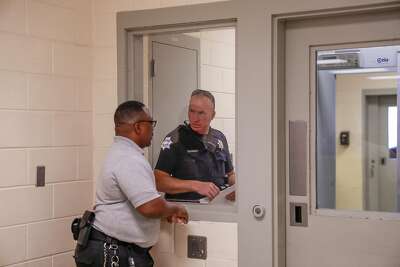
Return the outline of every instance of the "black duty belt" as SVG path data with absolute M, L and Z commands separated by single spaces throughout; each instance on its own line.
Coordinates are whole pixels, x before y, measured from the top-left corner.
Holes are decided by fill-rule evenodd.
M 119 240 L 109 236 L 98 230 L 93 227 L 91 231 L 90 238 L 91 240 L 95 240 L 105 242 L 111 244 L 116 244 L 119 246 L 123 246 L 130 247 L 135 251 L 141 253 L 146 253 L 152 248 L 143 248 L 139 246 L 134 243 L 130 243 L 122 241 Z

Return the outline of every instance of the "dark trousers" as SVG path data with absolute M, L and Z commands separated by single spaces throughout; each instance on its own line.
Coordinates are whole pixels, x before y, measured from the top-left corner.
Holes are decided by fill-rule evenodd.
M 85 248 L 84 248 L 77 244 L 74 257 L 77 267 L 104 267 L 104 246 L 105 240 L 91 238 Z M 135 267 L 152 267 L 154 262 L 150 254 L 149 253 L 149 249 L 140 248 L 133 244 L 124 243 L 124 242 L 117 243 L 118 247 L 119 267 L 129 267 L 128 257 L 132 257 L 134 259 Z M 106 267 L 111 267 L 110 259 L 112 255 L 109 254 Z

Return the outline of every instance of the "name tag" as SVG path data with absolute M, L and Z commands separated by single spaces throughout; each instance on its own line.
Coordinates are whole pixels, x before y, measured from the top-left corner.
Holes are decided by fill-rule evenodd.
M 187 150 L 187 153 L 197 153 L 200 151 L 198 150 Z

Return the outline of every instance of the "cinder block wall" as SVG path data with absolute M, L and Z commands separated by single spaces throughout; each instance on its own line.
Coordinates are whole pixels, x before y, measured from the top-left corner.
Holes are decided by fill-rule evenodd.
M 38 266 L 42 267 L 59 266 L 73 266 L 71 251 L 74 245 L 69 230 L 72 217 L 92 205 L 93 186 L 92 179 L 92 101 L 91 78 L 92 69 L 91 24 L 92 4 L 90 0 L 70 1 L 0 0 L 0 166 L 2 171 L 0 177 L 0 266 Z M 44 165 L 46 169 L 46 186 L 36 188 L 36 169 L 37 165 Z
M 72 251 L 74 247 L 69 228 L 72 218 L 93 204 L 93 179 L 97 174 L 113 136 L 112 115 L 117 103 L 116 76 L 116 56 L 115 15 L 117 11 L 202 3 L 212 1 L 113 0 L 0 0 L 0 120 L 2 127 L 0 134 L 0 165 L 3 171 L 0 178 L 0 266 L 29 267 L 73 267 Z M 192 222 L 187 226 L 164 225 L 159 245 L 154 250 L 157 261 L 163 266 L 237 266 L 237 225 L 229 223 L 204 222 Z M 226 132 L 233 152 L 234 146 L 232 124 L 234 115 L 232 90 L 232 84 L 220 87 L 204 86 L 217 94 L 217 113 L 221 115 L 214 125 Z M 206 235 L 209 239 L 209 257 L 207 261 L 186 259 L 186 237 L 188 233 Z M 214 66 L 211 62 L 202 64 L 220 73 L 215 83 L 220 83 L 226 75 L 232 75 L 233 70 L 226 66 Z M 46 186 L 36 187 L 36 168 L 39 164 L 46 166 Z M 225 102 L 219 100 L 219 93 L 227 95 L 230 100 Z

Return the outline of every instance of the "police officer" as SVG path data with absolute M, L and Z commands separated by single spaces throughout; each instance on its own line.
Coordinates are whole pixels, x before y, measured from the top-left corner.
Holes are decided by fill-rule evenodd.
M 197 200 L 204 197 L 208 197 L 211 200 L 218 195 L 222 186 L 227 182 L 231 185 L 235 183 L 235 175 L 227 141 L 223 133 L 210 127 L 211 122 L 215 116 L 215 100 L 213 95 L 208 91 L 197 89 L 192 92 L 188 110 L 189 124 L 185 123 L 179 126 L 165 137 L 162 143 L 159 158 L 154 171 L 158 190 L 162 192 L 166 192 L 166 199 L 187 200 Z M 235 196 L 233 191 L 233 194 L 228 195 L 226 199 L 234 200 Z
M 96 194 L 94 221 L 90 225 L 90 231 L 84 230 L 88 235 L 89 241 L 83 245 L 78 242 L 75 252 L 75 261 L 78 267 L 126 267 L 130 266 L 141 267 L 153 267 L 153 260 L 149 253 L 150 248 L 158 241 L 160 226 L 160 218 L 166 218 L 170 221 L 175 222 L 187 223 L 188 217 L 186 209 L 182 206 L 166 202 L 159 194 L 156 189 L 155 178 L 150 165 L 144 156 L 143 148 L 150 145 L 153 134 L 153 128 L 156 124 L 143 104 L 136 101 L 127 101 L 118 107 L 114 116 L 116 136 L 106 158 L 100 175 L 96 183 L 97 187 Z

